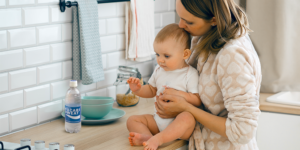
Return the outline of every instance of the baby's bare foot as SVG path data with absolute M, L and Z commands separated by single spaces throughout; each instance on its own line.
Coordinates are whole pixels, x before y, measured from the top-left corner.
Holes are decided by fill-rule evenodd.
M 144 150 L 157 150 L 158 146 L 162 145 L 162 141 L 157 137 L 156 136 L 152 136 L 147 142 L 143 142 Z
M 131 146 L 139 145 L 143 145 L 143 141 L 144 142 L 151 138 L 153 136 L 149 135 L 141 134 L 133 132 L 130 132 L 130 137 L 128 137 L 129 141 Z

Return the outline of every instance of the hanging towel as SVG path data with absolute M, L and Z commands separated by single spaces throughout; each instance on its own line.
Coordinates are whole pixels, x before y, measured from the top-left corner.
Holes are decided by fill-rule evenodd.
M 104 80 L 104 75 L 102 63 L 102 58 L 100 44 L 100 40 L 98 20 L 98 9 L 96 0 L 77 0 L 78 6 L 79 7 L 73 6 L 73 11 L 73 79 L 82 80 L 82 84 L 86 85 L 94 83 L 99 81 Z
M 126 59 L 129 59 L 133 61 L 140 61 L 138 62 L 150 60 L 152 59 L 151 55 L 154 55 L 153 43 L 154 41 L 154 1 L 152 0 L 131 0 L 130 3 L 126 3 L 126 13 L 125 11 L 126 17 L 125 31 L 126 41 Z

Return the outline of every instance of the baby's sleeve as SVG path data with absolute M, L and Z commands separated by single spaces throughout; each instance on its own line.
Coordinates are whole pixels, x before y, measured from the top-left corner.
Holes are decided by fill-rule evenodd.
M 148 84 L 152 86 L 152 87 L 156 87 L 158 85 L 156 85 L 157 71 L 159 69 L 159 65 L 157 65 L 154 70 L 153 73 L 148 81 Z
M 188 69 L 190 69 L 188 73 L 187 86 L 187 92 L 190 93 L 199 93 L 198 88 L 199 85 L 198 84 L 199 74 L 198 76 L 198 71 L 194 68 L 190 66 L 189 66 L 190 68 Z
M 228 116 L 226 122 L 226 134 L 229 140 L 235 145 L 240 145 L 247 144 L 255 135 L 256 130 L 258 125 L 258 118 L 260 113 L 259 106 L 259 100 L 257 92 L 259 87 L 261 76 L 259 76 L 258 68 L 259 62 L 252 57 L 251 53 L 245 50 L 244 48 L 236 46 L 231 46 L 219 52 L 218 57 L 216 59 L 217 71 L 217 75 L 218 83 L 221 89 L 223 97 L 225 107 L 228 112 Z

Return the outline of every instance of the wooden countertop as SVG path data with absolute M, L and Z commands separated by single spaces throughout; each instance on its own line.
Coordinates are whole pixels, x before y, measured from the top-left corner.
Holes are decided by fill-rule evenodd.
M 141 114 L 152 114 L 155 112 L 154 105 L 154 99 L 141 99 L 138 105 L 131 107 L 120 107 L 115 103 L 113 107 L 124 110 L 126 113 L 123 117 L 112 123 L 103 125 L 83 125 L 80 132 L 75 134 L 66 133 L 64 129 L 64 118 L 63 118 L 38 126 L 19 132 L 2 137 L 0 137 L 0 141 L 15 143 L 20 143 L 20 139 L 27 138 L 31 139 L 32 146 L 34 145 L 34 141 L 39 140 L 44 140 L 47 148 L 50 142 L 60 142 L 60 149 L 63 150 L 63 146 L 66 144 L 74 144 L 76 150 L 138 150 L 142 150 L 144 146 L 130 146 L 128 139 L 129 133 L 126 126 L 126 121 L 129 116 Z M 172 149 L 176 149 L 186 144 L 187 142 L 183 140 L 176 140 L 176 141 L 165 144 L 158 148 L 161 150 Z
M 274 92 L 273 94 L 271 93 L 261 93 L 260 96 L 260 110 L 263 111 L 276 112 L 280 113 L 293 114 L 300 115 L 300 106 L 296 106 L 290 105 L 280 104 L 268 102 L 266 101 L 267 97 L 274 95 Z
M 126 121 L 130 115 L 147 114 L 154 113 L 154 99 L 141 99 L 138 105 L 131 107 L 120 107 L 116 104 L 114 104 L 114 108 L 122 109 L 126 112 L 125 116 L 124 116 L 115 122 L 109 124 L 101 125 L 83 125 L 81 130 L 79 133 L 73 134 L 66 133 L 64 130 L 64 118 L 59 119 L 43 125 L 38 126 L 19 132 L 2 137 L 0 137 L 0 141 L 12 142 L 13 143 L 20 143 L 20 139 L 25 138 L 30 138 L 33 146 L 35 140 L 45 140 L 47 148 L 50 142 L 60 142 L 60 149 L 63 149 L 64 144 L 74 144 L 76 150 L 120 150 L 118 149 L 127 150 L 141 150 L 144 148 L 141 146 L 130 146 L 128 141 L 128 137 L 129 133 L 126 127 Z M 260 107 L 261 111 L 267 111 L 274 112 L 300 115 L 300 107 L 296 106 L 286 105 L 266 102 L 266 98 L 274 94 L 266 93 L 261 93 L 260 98 Z M 187 142 L 182 140 L 178 140 L 164 145 L 159 148 L 161 150 L 172 149 L 176 149 L 186 144 Z

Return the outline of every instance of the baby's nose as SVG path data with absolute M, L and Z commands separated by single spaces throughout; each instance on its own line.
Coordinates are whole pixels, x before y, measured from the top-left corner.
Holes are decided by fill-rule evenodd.
M 162 58 L 158 58 L 159 63 L 160 62 L 164 62 L 164 59 Z

